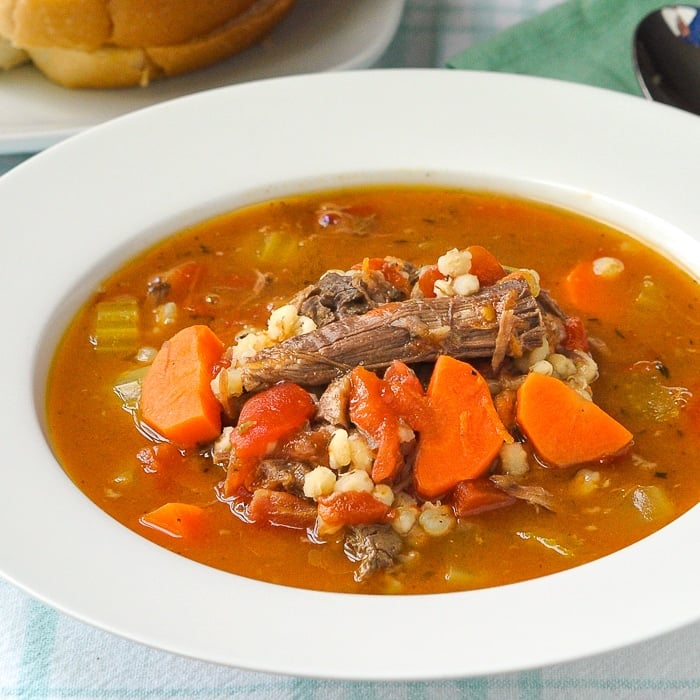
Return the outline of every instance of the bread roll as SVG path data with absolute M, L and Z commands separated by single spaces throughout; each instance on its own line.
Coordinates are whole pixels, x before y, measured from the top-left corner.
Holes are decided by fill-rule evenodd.
M 147 85 L 151 80 L 183 73 L 206 66 L 241 51 L 262 38 L 285 16 L 296 0 L 0 0 L 0 34 L 17 50 L 23 50 L 48 78 L 69 88 L 108 88 Z
M 0 36 L 0 69 L 8 70 L 22 64 L 29 60 L 29 58 L 26 52 L 13 46 L 9 41 Z

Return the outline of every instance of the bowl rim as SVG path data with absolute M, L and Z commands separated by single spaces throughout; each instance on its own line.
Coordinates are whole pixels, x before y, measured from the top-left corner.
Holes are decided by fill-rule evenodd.
M 562 573 L 507 586 L 461 593 L 393 597 L 320 593 L 262 583 L 220 572 L 163 550 L 116 523 L 84 497 L 58 466 L 46 441 L 42 402 L 46 372 L 58 336 L 88 288 L 143 246 L 189 224 L 248 203 L 302 191 L 381 183 L 464 185 L 530 197 L 601 218 L 663 248 L 678 264 L 700 278 L 700 238 L 684 188 L 699 175 L 686 147 L 700 138 L 700 122 L 693 116 L 634 97 L 547 79 L 474 72 L 400 69 L 313 75 L 262 81 L 199 93 L 122 117 L 71 138 L 26 161 L 0 179 L 0 200 L 10 237 L 3 263 L 5 289 L 22 302 L 7 309 L 13 334 L 0 345 L 2 381 L 12 399 L 1 428 L 7 449 L 0 501 L 0 527 L 16 536 L 0 540 L 0 574 L 33 596 L 74 617 L 129 639 L 182 655 L 248 669 L 312 677 L 386 680 L 464 677 L 537 667 L 611 650 L 676 628 L 700 618 L 700 604 L 693 588 L 700 566 L 686 555 L 700 531 L 700 510 L 696 507 L 655 534 L 619 552 Z M 386 659 L 386 637 L 417 640 Z M 262 601 L 272 623 L 259 626 L 260 608 Z M 340 95 L 319 108 L 318 95 Z M 32 260 L 31 276 L 15 261 Z M 419 641 L 428 632 L 430 654 Z M 381 623 L 385 634 L 370 634 Z

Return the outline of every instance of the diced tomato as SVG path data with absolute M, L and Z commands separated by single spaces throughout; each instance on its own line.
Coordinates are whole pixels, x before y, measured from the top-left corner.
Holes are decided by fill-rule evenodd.
M 467 249 L 471 255 L 471 264 L 470 273 L 477 277 L 481 286 L 489 286 L 494 284 L 504 277 L 506 273 L 504 269 L 498 260 L 489 250 L 482 246 L 478 245 L 471 245 Z
M 404 363 L 399 361 L 394 361 L 386 370 L 384 376 L 385 387 L 384 398 L 395 412 L 404 419 L 413 430 L 420 431 L 427 418 L 428 410 L 423 387 L 415 372 Z
M 354 525 L 380 523 L 385 521 L 390 511 L 390 507 L 375 498 L 371 493 L 364 491 L 339 492 L 319 498 L 318 505 L 318 514 L 325 523 L 332 526 Z
M 587 331 L 581 317 L 568 317 L 564 325 L 565 333 L 565 337 L 562 344 L 565 349 L 572 350 L 577 350 L 588 351 L 589 347 Z
M 241 489 L 245 489 L 248 483 L 249 479 L 253 474 L 255 468 L 258 462 L 258 458 L 254 456 L 241 457 L 234 449 L 227 467 L 226 478 L 224 482 L 223 491 L 224 497 L 229 498 L 235 496 Z
M 254 491 L 248 510 L 248 515 L 253 522 L 262 523 L 299 529 L 305 529 L 311 527 L 315 524 L 317 513 L 317 507 L 312 501 L 308 501 L 291 493 L 261 488 Z
M 453 509 L 456 517 L 465 517 L 508 506 L 516 502 L 516 498 L 499 489 L 487 479 L 477 479 L 473 480 L 465 480 L 458 483 L 453 490 Z
M 516 402 L 517 394 L 514 389 L 504 389 L 494 396 L 494 406 L 499 417 L 506 429 L 510 432 L 516 426 Z
M 351 371 L 351 392 L 349 404 L 349 413 L 351 421 L 367 435 L 377 448 L 371 476 L 376 483 L 392 479 L 399 471 L 403 463 L 403 457 L 400 449 L 399 426 L 398 416 L 384 398 L 386 385 L 378 376 L 358 365 Z
M 446 278 L 439 271 L 437 265 L 430 265 L 422 268 L 419 274 L 418 281 L 418 286 L 420 290 L 425 298 L 434 298 L 436 295 L 434 289 L 435 282 Z
M 148 291 L 156 303 L 162 303 L 166 301 L 171 301 L 186 306 L 203 273 L 203 266 L 197 261 L 187 261 L 151 278 L 148 283 Z
M 148 473 L 168 474 L 172 474 L 182 462 L 182 455 L 176 446 L 170 443 L 157 443 L 141 449 L 136 456 L 142 466 L 144 471 Z
M 316 407 L 309 393 L 296 384 L 289 382 L 282 382 L 252 396 L 244 405 L 241 411 L 236 429 L 233 431 L 231 439 L 238 456 L 244 459 L 248 457 L 261 457 L 269 453 L 280 439 L 287 437 L 303 426 L 315 413 Z
M 409 285 L 408 276 L 397 262 L 383 258 L 365 258 L 362 263 L 354 264 L 351 269 L 367 271 L 380 271 L 388 283 L 400 290 L 408 292 Z

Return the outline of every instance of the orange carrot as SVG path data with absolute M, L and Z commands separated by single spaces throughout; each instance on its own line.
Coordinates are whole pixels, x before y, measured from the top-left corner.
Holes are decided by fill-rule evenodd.
M 403 458 L 400 448 L 399 425 L 398 416 L 383 397 L 387 391 L 386 384 L 373 373 L 358 365 L 351 372 L 351 390 L 349 404 L 349 415 L 352 422 L 369 438 L 371 445 L 377 450 L 371 472 L 372 479 L 377 483 L 392 479 L 399 471 L 403 463 Z
M 335 526 L 369 524 L 384 522 L 390 511 L 390 507 L 375 498 L 370 492 L 349 491 L 335 493 L 318 498 L 318 515 L 328 525 Z
M 315 524 L 317 513 L 316 505 L 291 493 L 260 488 L 255 490 L 248 509 L 248 516 L 253 522 L 264 523 L 298 529 L 305 529 L 311 527 Z
M 481 478 L 474 480 L 467 480 L 459 482 L 455 487 L 453 493 L 453 509 L 456 516 L 460 518 L 474 515 L 513 504 L 517 499 L 498 488 L 488 479 Z
M 517 420 L 520 428 L 532 444 L 534 449 L 543 461 L 552 467 L 565 467 L 586 462 L 599 461 L 616 455 L 630 445 L 633 436 L 627 429 L 591 401 L 584 398 L 562 381 L 552 377 L 531 372 L 517 391 Z
M 440 356 L 436 362 L 427 392 L 428 403 L 431 416 L 420 435 L 414 470 L 414 476 L 417 493 L 426 498 L 432 498 L 446 493 L 462 480 L 476 478 L 487 470 L 497 455 L 504 441 L 511 442 L 512 438 L 503 425 L 495 409 L 486 381 L 471 365 L 447 356 Z
M 296 384 L 289 382 L 281 382 L 251 397 L 244 405 L 240 413 L 237 425 L 231 436 L 232 443 L 238 456 L 243 459 L 250 457 L 262 457 L 269 453 L 280 439 L 286 438 L 299 429 L 315 414 L 316 407 L 309 393 Z
M 620 315 L 623 309 L 627 308 L 636 292 L 630 275 L 624 271 L 614 275 L 595 274 L 594 260 L 588 259 L 580 262 L 571 269 L 564 281 L 564 296 L 562 301 L 567 301 L 571 304 L 581 313 L 608 321 L 615 321 Z
M 206 519 L 204 509 L 198 506 L 179 502 L 169 502 L 150 512 L 143 515 L 140 519 L 141 524 L 163 532 L 173 537 L 189 539 L 202 536 L 206 530 Z
M 471 264 L 470 273 L 476 276 L 479 280 L 481 286 L 489 286 L 494 284 L 505 276 L 506 272 L 496 257 L 488 250 L 485 247 L 478 245 L 467 246 L 467 250 L 471 255 Z
M 163 437 L 182 447 L 190 447 L 213 440 L 221 431 L 221 408 L 210 387 L 213 369 L 223 351 L 223 343 L 207 326 L 195 325 L 181 330 L 163 344 L 143 380 L 140 407 L 142 421 L 155 430 Z

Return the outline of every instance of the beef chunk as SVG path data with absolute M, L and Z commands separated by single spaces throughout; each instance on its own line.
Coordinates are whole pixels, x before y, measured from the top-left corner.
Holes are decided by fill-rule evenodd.
M 346 373 L 331 382 L 324 391 L 319 399 L 317 414 L 318 418 L 334 426 L 348 427 L 350 425 L 349 414 L 349 404 L 351 389 L 351 384 L 350 373 Z
M 505 344 L 509 356 L 519 357 L 525 352 L 542 345 L 545 333 L 541 312 L 525 278 L 509 277 L 468 297 L 459 296 L 428 299 L 412 299 L 384 304 L 370 313 L 351 315 L 312 331 L 262 349 L 241 366 L 241 380 L 245 391 L 254 391 L 284 380 L 298 383 L 304 386 L 320 386 L 328 383 L 359 364 L 370 370 L 384 369 L 397 359 L 409 364 L 433 361 L 441 354 L 468 360 L 492 357 L 497 339 L 504 340 L 504 332 L 512 332 Z M 493 314 L 503 300 L 514 298 L 513 319 L 503 327 L 499 313 Z
M 377 271 L 362 272 L 356 271 L 344 274 L 332 270 L 323 275 L 317 284 L 307 289 L 305 296 L 297 300 L 299 313 L 312 318 L 319 327 L 348 316 L 365 314 L 368 310 L 391 301 L 399 301 L 406 298 L 406 293 L 389 283 L 381 272 Z
M 349 528 L 345 538 L 344 551 L 350 560 L 360 563 L 355 573 L 355 581 L 362 582 L 377 570 L 391 567 L 402 548 L 402 539 L 393 529 L 390 525 L 382 524 L 362 525 Z
M 266 459 L 261 461 L 257 467 L 254 481 L 252 485 L 254 489 L 262 488 L 277 491 L 285 491 L 303 497 L 304 477 L 312 468 L 307 464 L 279 459 Z
M 316 466 L 320 465 L 328 466 L 328 445 L 334 430 L 331 425 L 321 425 L 320 427 L 303 430 L 285 443 L 280 449 L 277 456 L 282 457 L 290 462 L 300 462 Z

